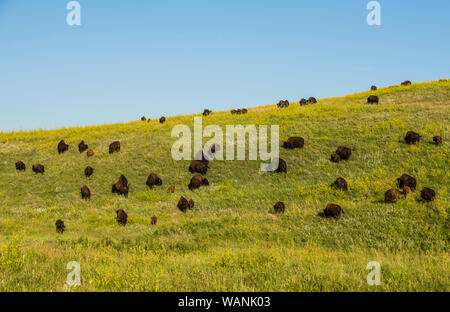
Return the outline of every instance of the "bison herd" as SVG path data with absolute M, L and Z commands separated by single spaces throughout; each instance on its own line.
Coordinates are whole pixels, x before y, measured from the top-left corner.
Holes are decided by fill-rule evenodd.
M 195 174 L 191 179 L 188 185 L 188 190 L 194 190 L 204 186 L 210 185 L 209 180 L 203 176 L 207 174 L 209 167 L 209 159 L 200 151 L 195 160 L 191 160 L 188 170 L 190 173 Z M 385 192 L 385 197 L 384 202 L 389 203 L 394 203 L 416 190 L 417 183 L 415 178 L 405 173 L 397 179 L 397 184 L 400 189 L 391 189 Z M 126 197 L 128 196 L 130 184 L 125 176 L 121 175 L 116 183 L 112 184 L 112 192 Z M 339 146 L 335 152 L 331 156 L 331 161 L 337 163 L 343 160 L 349 160 L 353 151 L 349 148 L 344 146 Z M 305 139 L 301 137 L 289 137 L 281 146 L 286 149 L 291 150 L 298 148 L 301 149 L 305 147 Z M 338 204 L 328 204 L 323 211 L 323 217 L 339 219 L 343 210 Z M 183 212 L 193 209 L 194 203 L 193 199 L 188 200 L 181 195 L 177 205 L 178 209 Z M 150 173 L 147 179 L 146 184 L 150 189 L 163 184 L 162 179 L 155 173 Z M 421 198 L 425 201 L 433 201 L 436 196 L 435 191 L 427 187 L 423 187 L 421 191 Z M 404 139 L 405 144 L 415 144 L 420 141 L 421 136 L 413 131 L 408 131 Z M 348 188 L 347 181 L 343 178 L 339 176 L 331 185 L 333 188 L 347 192 Z M 128 216 L 123 209 L 116 210 L 116 219 L 119 224 L 126 225 Z M 287 165 L 285 160 L 277 158 L 277 167 L 273 171 L 279 173 L 287 173 Z M 87 151 L 87 156 L 91 157 L 95 154 L 83 140 L 78 144 L 78 149 L 80 153 Z M 62 139 L 57 146 L 57 150 L 58 154 L 62 154 L 69 150 L 69 145 Z M 84 200 L 90 200 L 91 196 L 91 191 L 85 184 L 81 189 L 81 198 Z M 119 141 L 114 141 L 109 146 L 109 154 L 119 152 L 121 147 Z M 285 213 L 285 204 L 282 202 L 277 202 L 273 207 L 275 213 Z M 44 166 L 38 163 L 32 166 L 32 171 L 37 174 L 45 174 Z M 55 224 L 58 233 L 63 233 L 65 229 L 64 221 L 59 219 Z M 314 97 L 307 99 L 300 99 L 300 105 L 304 105 L 318 102 Z M 16 170 L 21 171 L 25 171 L 26 167 L 25 163 L 18 160 L 15 164 Z M 91 177 L 94 172 L 94 168 L 87 166 L 84 172 L 87 178 Z M 367 102 L 371 104 L 378 104 L 378 97 L 370 95 Z M 247 109 L 232 109 L 231 114 L 243 114 L 247 113 Z M 285 100 L 280 102 L 276 105 L 280 108 L 289 107 L 289 101 Z M 442 144 L 442 136 L 435 136 L 433 139 L 434 144 L 438 145 Z M 210 154 L 214 154 L 220 147 L 215 144 L 210 147 Z M 157 216 L 152 216 L 151 221 L 152 226 L 157 224 Z M 170 193 L 175 193 L 175 186 L 170 186 L 166 191 Z M 209 110 L 205 109 L 202 115 L 207 116 L 213 113 Z M 406 86 L 411 84 L 411 81 L 406 81 L 401 84 Z M 164 123 L 166 118 L 161 116 L 160 123 Z M 372 86 L 370 90 L 377 90 L 376 86 Z M 145 122 L 145 116 L 140 119 Z

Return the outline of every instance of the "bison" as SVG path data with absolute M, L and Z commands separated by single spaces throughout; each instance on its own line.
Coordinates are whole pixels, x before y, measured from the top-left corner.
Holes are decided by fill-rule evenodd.
M 20 161 L 17 161 L 15 164 L 16 170 L 20 171 L 24 171 L 26 170 L 26 166 L 24 162 Z
M 145 121 L 148 119 L 144 116 L 142 116 L 141 119 L 141 121 Z
M 61 233 L 60 234 L 64 233 L 65 229 L 65 225 L 63 220 L 59 219 L 55 222 L 55 224 L 57 233 Z
M 125 195 L 123 196 L 128 197 L 129 187 L 128 181 L 124 175 L 121 175 L 117 183 L 113 184 L 112 187 L 112 193 L 116 193 L 120 195 Z
M 378 88 L 374 85 L 372 85 L 370 89 L 372 91 L 376 91 L 377 89 Z
M 401 177 L 397 179 L 397 182 L 399 187 L 405 189 L 403 188 L 408 187 L 413 191 L 415 190 L 417 183 L 415 178 L 405 173 L 401 175 Z
M 332 218 L 339 219 L 343 211 L 341 207 L 339 205 L 335 204 L 328 204 L 324 210 L 323 212 L 325 217 L 328 218 Z
M 299 101 L 299 105 L 302 106 L 303 106 L 308 104 L 307 100 L 304 98 L 303 98 Z
M 157 223 L 158 218 L 156 217 L 158 216 L 154 215 L 151 217 L 151 223 L 152 225 L 156 225 Z
M 162 185 L 162 181 L 158 176 L 158 175 L 154 173 L 150 173 L 147 179 L 146 184 L 146 185 L 150 187 L 150 189 L 153 189 L 153 186 L 160 186 Z
M 442 144 L 443 141 L 441 136 L 435 136 L 434 135 L 433 140 L 436 145 L 438 145 Z
M 402 86 L 407 86 L 411 85 L 411 81 L 407 80 L 401 83 Z
M 67 151 L 68 151 L 69 147 L 70 146 L 66 144 L 64 140 L 61 140 L 58 144 L 57 151 L 58 149 L 58 154 L 61 154 Z
M 118 209 L 116 212 L 116 219 L 119 224 L 124 226 L 126 225 L 128 216 L 126 212 L 122 209 Z
M 418 134 L 412 131 L 408 131 L 405 137 L 404 138 L 405 143 L 408 144 L 415 144 L 415 143 L 420 141 L 421 136 Z
M 204 178 L 200 175 L 196 175 L 192 177 L 188 186 L 189 189 L 192 190 L 196 189 L 203 185 L 203 186 L 207 186 L 209 185 L 209 181 L 205 178 Z
M 211 111 L 208 109 L 204 109 L 203 114 L 202 112 L 203 116 L 207 116 L 211 114 Z
M 303 148 L 305 144 L 305 140 L 301 137 L 289 137 L 287 141 L 283 143 L 283 147 L 287 149 L 302 148 Z
M 160 118 L 159 121 L 161 124 L 164 123 L 165 123 L 166 119 L 164 116 Z
M 278 158 L 278 165 L 276 170 L 274 170 L 278 173 L 283 173 L 281 172 L 287 173 L 287 165 L 285 161 L 286 160 L 284 160 L 280 158 Z
M 109 154 L 111 154 L 115 152 L 119 152 L 120 150 L 120 143 L 119 141 L 115 141 L 109 145 Z
M 385 192 L 385 202 L 388 203 L 394 203 L 398 201 L 401 197 L 406 197 L 411 191 L 411 189 L 409 187 L 405 186 L 402 192 L 396 189 L 391 189 Z
M 341 159 L 339 155 L 335 153 L 333 155 L 332 153 L 330 160 L 333 162 L 338 163 Z
M 89 188 L 85 185 L 81 188 L 81 193 L 82 199 L 87 200 L 91 198 L 91 193 Z
M 39 164 L 34 164 L 32 167 L 33 172 L 37 174 L 44 174 L 45 170 L 43 165 Z
M 189 166 L 189 171 L 192 173 L 199 173 L 203 175 L 205 175 L 206 174 L 208 169 L 209 169 L 208 164 L 207 162 L 200 160 L 192 160 Z
M 93 150 L 88 150 L 87 153 L 87 157 L 91 157 L 95 155 L 93 154 L 95 154 Z
M 170 186 L 167 190 L 168 193 L 174 193 L 175 189 L 175 186 Z
M 188 201 L 187 199 L 182 196 L 181 196 L 179 201 L 177 205 L 178 209 L 179 209 L 183 212 L 184 212 L 188 209 L 193 209 L 194 205 L 194 201 L 192 199 Z
M 86 142 L 82 141 L 81 141 L 78 146 L 79 152 L 80 154 L 87 150 L 88 150 L 88 145 L 84 143 Z
M 317 102 L 316 98 L 312 97 L 309 97 L 307 101 L 308 104 L 313 104 L 317 103 Z
M 348 160 L 350 158 L 351 154 L 351 149 L 346 147 L 341 146 L 340 145 L 336 151 L 336 154 L 338 154 L 340 158 L 340 159 L 344 160 Z
M 85 171 L 85 175 L 88 179 L 93 173 L 94 169 L 92 167 L 88 166 L 86 167 L 84 173 Z
M 374 95 L 370 95 L 367 100 L 367 103 L 370 104 L 379 104 L 379 97 Z
M 289 107 L 290 104 L 288 100 L 280 100 L 278 104 L 276 105 L 280 108 L 285 108 Z
M 282 202 L 278 202 L 273 206 L 276 213 L 284 213 L 285 211 L 285 204 Z
M 335 189 L 340 189 L 344 191 L 347 191 L 348 189 L 347 183 L 345 179 L 341 177 L 340 177 L 336 179 L 332 185 L 332 187 L 337 188 Z
M 421 198 L 426 201 L 433 201 L 435 198 L 436 194 L 434 190 L 430 188 L 426 187 L 424 187 L 421 191 Z

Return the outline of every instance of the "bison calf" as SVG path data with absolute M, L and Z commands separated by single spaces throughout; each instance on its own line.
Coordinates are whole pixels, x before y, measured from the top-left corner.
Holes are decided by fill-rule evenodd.
M 325 217 L 328 218 L 332 218 L 339 219 L 343 211 L 341 207 L 339 205 L 335 204 L 328 204 L 324 210 L 323 212 Z
M 26 166 L 25 163 L 24 163 L 21 161 L 17 161 L 15 164 L 16 170 L 20 171 L 24 171 L 26 170 Z
M 64 233 L 65 229 L 65 225 L 63 220 L 59 219 L 55 222 L 55 224 L 57 233 L 61 233 L 60 234 Z
M 95 155 L 93 154 L 95 154 L 93 150 L 88 150 L 87 153 L 87 157 L 91 157 Z
M 153 186 L 160 186 L 162 185 L 162 181 L 158 176 L 158 175 L 154 173 L 150 173 L 150 174 L 147 179 L 146 184 L 147 185 L 151 188 L 149 189 L 153 189 Z
M 169 193 L 174 193 L 175 189 L 175 187 L 174 186 L 170 186 L 167 191 Z
M 119 224 L 125 226 L 127 222 L 127 213 L 122 209 L 120 209 L 116 211 L 116 219 Z

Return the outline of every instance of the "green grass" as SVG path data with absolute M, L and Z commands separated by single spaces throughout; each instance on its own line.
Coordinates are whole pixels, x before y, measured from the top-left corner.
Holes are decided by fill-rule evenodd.
M 306 139 L 305 149 L 290 151 L 279 149 L 288 166 L 287 175 L 259 172 L 259 161 L 213 161 L 207 176 L 212 185 L 192 192 L 186 188 L 191 175 L 187 169 L 189 161 L 172 161 L 170 150 L 175 138 L 171 138 L 171 129 L 178 124 L 193 125 L 193 116 L 173 116 L 161 125 L 156 121 L 39 131 L 0 133 L 0 291 L 65 291 L 68 261 L 78 261 L 81 265 L 82 285 L 71 289 L 77 291 L 450 291 L 449 240 L 449 188 L 450 183 L 449 126 L 450 82 L 428 82 L 405 87 L 397 86 L 335 98 L 321 99 L 317 104 L 301 107 L 295 102 L 287 109 L 278 109 L 275 105 L 251 108 L 248 114 L 236 116 L 226 112 L 215 112 L 202 120 L 204 124 L 280 125 L 280 141 L 296 134 Z M 396 204 L 381 204 L 385 191 L 396 186 L 395 181 L 405 171 L 418 180 L 418 191 Z M 124 173 L 132 185 L 128 199 L 111 194 L 111 185 Z M 341 204 L 345 213 L 339 221 L 323 219 L 316 215 L 329 203 Z M 381 262 L 381 286 L 368 286 L 366 264 L 371 261 Z M 339 144 L 353 149 L 352 159 L 335 164 L 328 160 Z M 422 134 L 422 141 L 413 147 L 399 142 L 409 129 Z M 420 190 L 424 185 L 437 190 L 437 199 L 430 203 L 419 202 Z M 195 200 L 195 209 L 183 214 L 175 206 L 181 195 Z M 164 185 L 151 190 L 144 184 L 150 171 L 159 173 Z M 349 182 L 349 193 L 332 190 L 329 185 L 340 175 Z M 91 159 L 78 153 L 77 144 L 84 139 L 96 153 Z M 118 226 L 114 211 L 122 207 L 130 216 L 127 227 Z M 108 144 L 119 139 L 123 148 L 119 154 L 108 155 Z M 92 201 L 81 201 L 80 187 L 86 183 L 92 191 Z M 70 145 L 70 151 L 62 155 L 56 154 L 56 145 L 62 138 Z M 286 202 L 286 214 L 274 215 L 272 206 L 278 201 Z M 65 221 L 66 231 L 62 236 L 56 233 L 54 223 L 59 217 Z M 364 105 L 369 94 L 380 95 L 380 106 Z M 38 162 L 45 166 L 45 175 L 32 174 L 31 165 Z M 15 172 L 14 164 L 18 159 L 28 164 L 26 173 Z M 428 143 L 435 134 L 444 137 L 444 145 L 437 147 Z M 96 170 L 90 179 L 84 178 L 84 169 L 88 164 Z M 169 185 L 177 187 L 174 195 L 165 192 Z M 152 214 L 159 217 L 156 227 L 150 224 Z

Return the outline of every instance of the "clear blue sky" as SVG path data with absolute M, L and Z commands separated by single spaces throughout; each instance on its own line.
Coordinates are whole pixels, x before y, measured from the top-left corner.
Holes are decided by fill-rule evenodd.
M 129 121 L 138 119 L 143 115 L 155 117 L 201 112 L 205 108 L 220 110 L 276 103 L 281 99 L 296 101 L 303 97 L 323 97 L 343 95 L 367 89 L 373 84 L 382 86 L 396 84 L 404 80 L 421 81 L 450 77 L 450 0 L 380 0 L 382 26 L 367 26 L 366 21 L 368 0 L 317 0 L 313 1 L 287 0 L 159 0 L 80 0 L 82 25 L 70 27 L 66 23 L 66 0 L 0 0 L 0 132 L 24 129 L 53 128 Z

